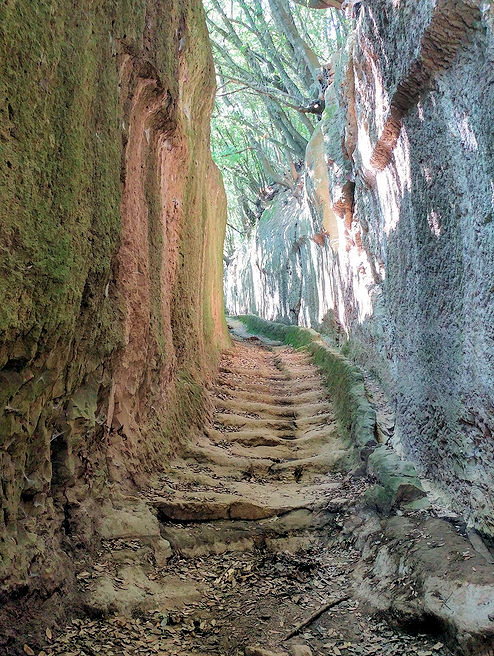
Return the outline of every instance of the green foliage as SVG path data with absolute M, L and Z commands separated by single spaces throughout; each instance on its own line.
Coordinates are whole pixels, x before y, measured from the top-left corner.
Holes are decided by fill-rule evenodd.
M 245 235 L 255 225 L 264 205 L 276 185 L 293 187 L 305 156 L 305 149 L 318 119 L 317 114 L 312 113 L 312 103 L 322 98 L 330 76 L 330 61 L 337 50 L 342 47 L 348 29 L 340 12 L 312 10 L 295 3 L 280 0 L 205 0 L 208 24 L 212 40 L 217 74 L 218 90 L 212 122 L 212 146 L 213 156 L 224 177 L 228 200 L 230 225 Z M 227 233 L 227 251 L 241 236 L 232 228 Z

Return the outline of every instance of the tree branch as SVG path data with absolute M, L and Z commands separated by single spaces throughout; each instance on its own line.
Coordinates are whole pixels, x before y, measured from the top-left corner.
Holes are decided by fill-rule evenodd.
M 333 7 L 341 10 L 342 0 L 294 0 L 296 3 L 305 7 L 317 9 L 325 9 Z

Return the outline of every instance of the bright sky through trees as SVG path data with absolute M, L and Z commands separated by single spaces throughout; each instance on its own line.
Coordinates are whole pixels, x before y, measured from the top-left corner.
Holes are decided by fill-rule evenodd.
M 223 172 L 229 203 L 229 227 L 227 233 L 227 251 L 256 223 L 264 203 L 278 186 L 293 187 L 303 164 L 307 144 L 324 108 L 324 92 L 332 78 L 332 59 L 336 51 L 344 46 L 349 31 L 342 13 L 331 8 L 317 11 L 288 0 L 205 0 L 208 26 L 212 39 L 217 75 L 217 100 L 212 122 L 212 139 L 213 157 Z

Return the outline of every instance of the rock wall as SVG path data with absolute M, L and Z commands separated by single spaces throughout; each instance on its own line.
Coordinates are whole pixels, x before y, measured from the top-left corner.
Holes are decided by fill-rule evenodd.
M 348 272 L 350 257 L 360 258 L 361 277 L 343 285 L 344 321 L 353 338 L 356 357 L 378 372 L 395 403 L 397 421 L 394 440 L 405 456 L 417 462 L 423 474 L 432 479 L 456 510 L 461 510 L 469 523 L 494 536 L 494 450 L 493 446 L 494 370 L 494 300 L 493 293 L 494 231 L 493 227 L 494 135 L 488 109 L 494 103 L 493 5 L 472 1 L 403 2 L 398 5 L 390 0 L 376 0 L 361 9 L 349 65 L 354 84 L 354 110 L 347 111 L 346 142 L 355 186 L 354 213 L 347 240 L 348 255 L 339 257 L 342 268 Z
M 269 320 L 306 326 L 319 325 L 333 304 L 333 283 L 330 264 L 331 253 L 330 240 L 317 213 L 313 211 L 313 203 L 301 187 L 297 191 L 281 190 L 263 214 L 256 228 L 236 252 L 225 270 L 224 283 L 226 311 L 230 314 L 256 314 Z
M 225 201 L 221 179 L 209 155 L 209 121 L 214 92 L 213 66 L 201 0 L 117 0 L 111 3 L 18 0 L 0 5 L 0 202 L 1 206 L 0 311 L 0 564 L 2 624 L 14 625 L 26 599 L 38 595 L 41 614 L 70 590 L 72 550 L 90 545 L 98 502 L 107 497 L 115 480 L 124 487 L 144 481 L 151 467 L 163 461 L 198 420 L 203 406 L 201 387 L 214 368 L 219 350 L 226 340 L 221 297 Z
M 334 311 L 334 323 L 343 328 L 348 338 L 345 350 L 379 378 L 397 412 L 392 444 L 407 458 L 413 460 L 423 475 L 431 479 L 443 500 L 486 535 L 494 536 L 494 423 L 494 277 L 494 136 L 490 110 L 494 102 L 494 11 L 491 4 L 472 0 L 370 0 L 353 5 L 354 30 L 347 49 L 336 64 L 335 82 L 327 89 L 322 128 L 332 210 L 337 218 L 338 236 L 330 240 L 335 251 L 324 260 L 332 280 L 324 287 L 331 292 L 318 302 Z M 271 318 L 261 304 L 235 306 Z M 314 171 L 313 157 L 307 159 Z

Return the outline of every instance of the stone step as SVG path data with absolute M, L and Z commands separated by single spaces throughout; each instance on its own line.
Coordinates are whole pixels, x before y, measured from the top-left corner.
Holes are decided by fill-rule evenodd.
M 241 427 L 246 430 L 252 430 L 259 431 L 265 429 L 269 431 L 295 431 L 295 425 L 293 419 L 253 418 L 240 416 L 242 415 L 231 413 L 217 413 L 215 417 L 216 421 L 222 424 L 226 427 Z
M 151 501 L 151 505 L 157 510 L 159 521 L 198 522 L 225 519 L 256 520 L 283 515 L 296 509 L 305 507 L 308 503 L 302 498 L 297 502 L 294 498 L 289 502 L 274 505 L 266 503 L 257 503 L 249 499 L 233 495 L 209 493 L 202 498 L 192 498 L 186 495 L 172 499 L 164 499 L 156 498 Z
M 221 408 L 225 411 L 234 412 L 240 410 L 263 416 L 286 418 L 295 418 L 293 409 L 289 406 L 280 406 L 274 398 L 272 401 L 267 400 L 263 401 L 253 401 L 243 400 L 240 402 L 235 399 L 215 399 L 215 403 L 216 407 Z
M 221 520 L 181 525 L 170 522 L 162 522 L 161 534 L 170 543 L 172 550 L 188 557 L 196 557 L 213 553 L 217 554 L 234 551 L 250 551 L 256 548 L 269 546 L 274 551 L 282 538 L 292 538 L 290 543 L 296 550 L 307 546 L 314 537 L 314 533 L 330 526 L 334 520 L 331 513 L 319 510 L 297 509 L 278 517 L 255 521 L 235 520 Z

